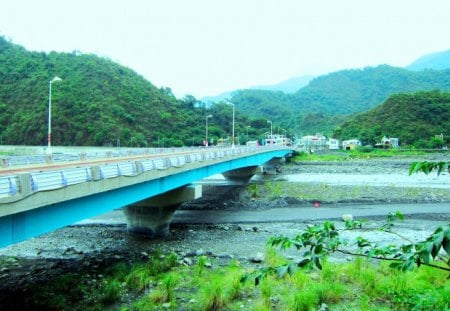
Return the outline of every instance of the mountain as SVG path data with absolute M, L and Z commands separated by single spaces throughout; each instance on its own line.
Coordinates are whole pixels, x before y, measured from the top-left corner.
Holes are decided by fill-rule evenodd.
M 274 91 L 280 91 L 286 93 L 293 93 L 297 91 L 308 84 L 314 77 L 315 76 L 306 75 L 308 76 L 302 76 L 294 77 L 272 85 L 263 85 L 250 87 L 250 89 L 254 89 Z
M 450 50 L 445 51 L 433 53 L 425 55 L 421 57 L 405 68 L 410 70 L 414 70 L 416 71 L 428 69 L 442 70 L 443 69 L 450 69 Z
M 279 92 L 252 90 L 242 90 L 235 93 L 231 100 L 243 114 L 254 117 L 265 118 L 273 121 L 281 126 L 293 128 L 299 133 L 313 133 L 320 128 L 314 120 L 320 121 L 323 133 L 330 134 L 333 127 L 349 115 L 365 111 L 383 102 L 392 94 L 404 92 L 410 93 L 435 89 L 450 90 L 450 70 L 442 70 L 412 71 L 402 68 L 393 67 L 386 65 L 381 65 L 376 67 L 368 67 L 361 69 L 343 70 L 314 78 L 309 84 L 293 94 L 286 94 Z
M 301 76 L 288 79 L 273 85 L 263 85 L 250 87 L 245 90 L 255 90 L 272 91 L 276 92 L 279 91 L 286 93 L 293 93 L 297 91 L 309 83 L 315 76 L 310 76 Z M 232 98 L 233 96 L 238 90 L 233 91 L 225 92 L 215 96 L 208 96 L 201 99 L 204 103 L 210 104 L 214 102 L 220 102 Z
M 449 137 L 450 121 L 450 93 L 437 91 L 429 91 L 410 94 L 405 93 L 392 95 L 382 104 L 366 112 L 359 114 L 346 122 L 334 131 L 334 136 L 340 139 L 347 139 L 358 138 L 365 144 L 374 144 L 380 141 L 383 136 L 399 138 L 401 145 L 414 145 L 418 147 L 426 148 L 443 146 L 443 142 L 433 138 L 437 135 L 444 134 L 444 140 L 447 145 L 450 141 Z
M 215 140 L 231 135 L 231 106 L 207 109 L 191 96 L 178 100 L 171 92 L 169 88 L 157 88 L 151 83 L 132 70 L 108 59 L 89 54 L 83 54 L 76 51 L 72 53 L 51 53 L 31 52 L 0 37 L 0 135 L 4 144 L 46 145 L 47 135 L 49 81 L 58 75 L 63 81 L 52 84 L 52 142 L 56 145 L 86 145 L 109 146 L 119 143 L 124 147 L 200 145 L 205 137 L 205 116 L 210 114 L 214 116 L 210 121 L 210 137 Z M 236 133 L 247 133 L 245 128 L 250 122 L 237 111 L 236 116 Z M 263 133 L 267 126 L 261 129 L 254 126 L 250 132 L 255 134 Z

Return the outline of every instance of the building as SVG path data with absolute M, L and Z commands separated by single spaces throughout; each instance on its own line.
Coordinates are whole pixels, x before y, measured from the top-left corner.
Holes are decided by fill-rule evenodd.
M 380 143 L 375 144 L 375 147 L 378 148 L 398 148 L 399 146 L 399 139 L 397 138 L 388 138 L 385 136 L 383 136 Z
M 336 150 L 340 149 L 340 141 L 337 139 L 330 138 L 327 142 L 326 141 L 329 150 Z
M 267 145 L 279 145 L 290 146 L 291 144 L 291 139 L 286 137 L 286 136 L 278 134 L 272 134 L 274 135 L 267 134 L 265 139 L 264 140 L 264 144 Z
M 310 135 L 304 136 L 299 140 L 298 145 L 301 149 L 308 150 L 323 150 L 327 148 L 327 141 L 326 137 L 319 133 L 315 134 L 317 135 Z
M 342 142 L 342 149 L 347 150 L 353 150 L 357 148 L 358 146 L 362 146 L 362 144 L 360 140 L 358 139 L 353 139 L 349 140 L 346 140 Z

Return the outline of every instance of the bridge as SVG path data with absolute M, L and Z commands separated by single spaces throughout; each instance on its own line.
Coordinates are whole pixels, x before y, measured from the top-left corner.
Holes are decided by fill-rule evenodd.
M 3 157 L 0 172 L 0 247 L 19 242 L 30 238 L 118 208 L 124 208 L 129 230 L 146 234 L 151 237 L 166 236 L 173 213 L 181 203 L 201 197 L 201 186 L 192 183 L 216 174 L 222 174 L 229 182 L 246 184 L 258 170 L 260 166 L 273 164 L 291 154 L 292 150 L 283 146 L 255 147 L 175 149 L 156 154 L 147 152 L 143 154 L 120 156 L 116 157 L 110 152 L 102 157 L 93 157 L 86 153 L 76 155 L 66 155 L 19 157 Z

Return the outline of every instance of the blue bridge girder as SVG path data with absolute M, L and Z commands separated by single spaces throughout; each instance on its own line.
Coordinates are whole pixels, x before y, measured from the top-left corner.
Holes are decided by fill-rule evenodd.
M 137 159 L 129 159 L 122 162 L 85 164 L 77 163 L 77 167 L 70 166 L 56 170 L 37 172 L 25 172 L 3 176 L 0 169 L 0 247 L 6 246 L 104 213 L 187 185 L 213 175 L 244 168 L 260 166 L 274 158 L 282 158 L 291 154 L 292 150 L 282 146 L 271 146 L 269 147 L 221 149 L 206 149 L 149 157 L 141 156 Z

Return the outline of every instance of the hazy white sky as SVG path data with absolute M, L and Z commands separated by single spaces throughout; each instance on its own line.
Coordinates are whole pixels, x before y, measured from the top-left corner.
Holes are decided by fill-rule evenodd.
M 75 50 L 107 57 L 135 70 L 157 86 L 169 86 L 178 97 L 188 93 L 198 98 L 240 88 L 256 85 L 276 83 L 294 76 L 326 73 L 335 70 L 387 64 L 398 66 L 405 66 L 424 54 L 450 49 L 450 0 L 156 0 L 0 0 L 0 34 L 30 50 L 68 52 Z

